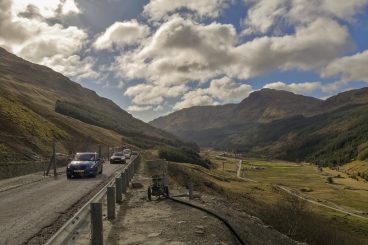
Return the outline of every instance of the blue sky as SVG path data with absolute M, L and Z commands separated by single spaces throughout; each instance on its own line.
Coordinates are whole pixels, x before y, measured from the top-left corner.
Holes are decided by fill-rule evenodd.
M 121 107 L 141 119 L 147 121 L 180 109 L 192 106 L 234 103 L 241 101 L 253 91 L 265 88 L 281 89 L 319 98 L 325 98 L 348 89 L 364 87 L 368 81 L 368 0 L 312 0 L 308 1 L 292 0 L 77 0 L 52 0 L 48 1 L 26 0 L 4 0 L 0 7 L 0 46 L 30 61 L 48 66 L 117 103 Z

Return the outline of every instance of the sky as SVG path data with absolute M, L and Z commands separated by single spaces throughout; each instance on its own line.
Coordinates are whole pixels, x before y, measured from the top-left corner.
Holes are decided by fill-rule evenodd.
M 0 0 L 0 46 L 29 61 L 48 66 L 101 95 L 110 99 L 137 118 L 147 121 L 187 107 L 202 105 L 215 105 L 240 102 L 252 92 L 264 88 L 279 89 L 324 99 L 343 91 L 368 86 L 368 0 L 177 0 Z

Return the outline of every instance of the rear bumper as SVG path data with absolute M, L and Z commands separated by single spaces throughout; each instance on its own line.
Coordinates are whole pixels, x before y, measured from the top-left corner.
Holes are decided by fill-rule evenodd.
M 116 159 L 112 160 L 110 160 L 110 164 L 124 164 L 125 162 L 125 160 L 118 159 L 114 160 Z
M 77 177 L 92 176 L 97 175 L 98 171 L 97 169 L 89 169 L 81 170 L 67 169 L 66 172 L 67 175 L 73 177 Z

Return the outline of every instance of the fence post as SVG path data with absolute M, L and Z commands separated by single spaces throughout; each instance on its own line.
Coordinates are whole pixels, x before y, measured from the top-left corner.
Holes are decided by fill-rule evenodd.
M 98 146 L 98 150 L 99 158 L 103 157 L 101 156 L 102 152 L 102 147 L 100 143 Z
M 116 177 L 115 179 L 116 189 L 116 203 L 121 203 L 122 201 L 122 186 L 121 179 L 120 177 Z
M 114 219 L 115 217 L 115 187 L 107 187 L 107 215 L 108 219 Z
M 102 203 L 92 203 L 90 204 L 91 224 L 91 244 L 94 245 L 103 245 L 103 231 L 102 212 Z
M 189 192 L 189 199 L 193 199 L 193 186 L 191 180 L 188 184 Z

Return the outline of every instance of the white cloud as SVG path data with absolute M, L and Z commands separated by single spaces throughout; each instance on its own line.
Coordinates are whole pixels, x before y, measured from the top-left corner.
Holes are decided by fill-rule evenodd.
M 268 88 L 272 89 L 289 91 L 294 93 L 301 94 L 309 94 L 319 89 L 321 89 L 322 86 L 320 82 L 312 82 L 294 83 L 286 84 L 286 83 L 279 81 L 277 82 L 271 83 L 264 85 L 264 88 Z
M 214 18 L 219 16 L 221 12 L 228 4 L 229 0 L 151 0 L 148 4 L 144 6 L 144 11 L 142 12 L 152 20 L 157 21 L 161 20 L 168 15 L 183 10 L 183 9 L 188 10 L 195 13 L 196 16 L 201 18 L 205 17 Z
M 58 54 L 53 56 L 44 58 L 42 61 L 42 64 L 52 68 L 56 71 L 61 73 L 66 76 L 75 78 L 78 82 L 82 79 L 95 79 L 99 78 L 99 74 L 92 68 L 95 63 L 95 59 L 88 57 L 81 59 L 81 57 L 77 55 L 72 55 L 67 57 L 62 54 Z
M 197 89 L 187 93 L 183 96 L 181 101 L 175 104 L 173 109 L 175 110 L 179 110 L 185 108 L 193 107 L 194 106 L 198 106 L 211 105 L 215 102 L 214 101 L 212 97 L 208 95 L 208 92 L 204 89 Z
M 247 97 L 252 90 L 252 86 L 245 84 L 237 84 L 231 79 L 227 77 L 212 80 L 208 88 L 200 88 L 190 91 L 182 96 L 181 100 L 174 105 L 173 109 L 177 110 L 194 106 L 213 105 L 218 104 L 222 104 L 232 102 L 237 102 Z
M 337 59 L 333 61 L 324 68 L 321 72 L 321 76 L 326 78 L 327 77 L 331 77 L 335 76 L 340 77 L 338 81 L 328 84 L 323 87 L 323 91 L 328 92 L 335 92 L 345 85 L 352 81 L 359 81 L 368 82 L 368 71 L 367 67 L 368 61 L 368 50 L 355 54 L 351 56 L 347 56 Z
M 117 66 L 124 78 L 128 79 L 143 79 L 160 84 L 180 84 L 184 82 L 201 80 L 205 81 L 211 78 L 216 74 L 220 74 L 225 65 L 233 62 L 234 56 L 230 53 L 231 49 L 237 40 L 235 29 L 232 25 L 214 23 L 207 25 L 202 25 L 191 21 L 176 17 L 160 26 L 154 35 L 150 37 L 138 48 L 130 52 L 122 54 L 117 60 Z
M 231 79 L 246 79 L 278 69 L 286 70 L 297 69 L 306 70 L 319 69 L 338 57 L 352 47 L 351 40 L 347 29 L 331 19 L 319 18 L 308 24 L 297 27 L 294 34 L 282 36 L 260 37 L 244 43 L 239 43 L 236 31 L 232 25 L 215 23 L 207 24 L 201 24 L 175 16 L 160 26 L 152 35 L 145 38 L 138 47 L 122 53 L 116 60 L 115 67 L 125 81 L 140 79 L 145 82 L 129 88 L 125 93 L 137 105 L 160 105 L 168 98 L 173 98 L 183 95 L 187 88 L 197 84 L 202 84 L 214 79 L 208 88 L 194 90 L 185 95 L 174 107 L 175 109 L 187 107 L 189 105 L 202 105 L 202 104 L 235 102 L 246 97 L 252 88 L 248 85 L 235 84 Z M 303 85 L 303 89 L 312 89 L 310 85 L 317 86 L 317 82 L 312 84 L 284 85 L 287 90 L 301 91 Z M 176 96 L 167 94 L 171 87 L 182 86 Z M 220 80 L 214 78 L 223 76 Z
M 243 34 L 262 33 L 266 33 L 271 32 L 276 33 L 283 29 L 284 26 L 298 26 L 302 24 L 308 24 L 319 18 L 338 19 L 351 21 L 350 20 L 358 13 L 362 11 L 368 4 L 368 0 L 361 0 L 339 1 L 337 4 L 336 0 L 310 0 L 306 1 L 300 0 L 257 0 L 243 0 L 250 7 L 244 22 L 245 29 Z
M 120 22 L 116 22 L 112 25 L 106 29 L 106 31 L 99 36 L 93 45 L 97 49 L 111 49 L 115 45 L 118 47 L 123 47 L 127 45 L 131 45 L 136 44 L 149 34 L 149 28 L 145 25 L 140 24 L 135 20 L 129 20 L 131 21 Z
M 140 112 L 150 110 L 154 107 L 150 106 L 142 106 L 132 105 L 128 107 L 127 110 L 131 112 Z
M 223 102 L 237 102 L 247 97 L 252 90 L 251 86 L 247 84 L 237 84 L 231 79 L 227 77 L 222 77 L 224 78 L 216 79 L 212 80 L 208 89 L 208 93 L 214 97 L 222 101 Z
M 79 11 L 74 1 L 69 0 L 63 1 L 45 1 L 25 0 L 13 1 L 5 0 L 0 3 L 0 44 L 17 55 L 28 60 L 42 65 L 46 65 L 75 79 L 87 78 L 96 78 L 97 74 L 93 69 L 94 60 L 91 58 L 86 58 L 82 59 L 78 54 L 83 48 L 87 41 L 88 35 L 84 30 L 74 26 L 65 27 L 60 24 L 48 24 L 43 18 L 54 18 L 63 14 L 76 13 Z M 35 6 L 30 9 L 34 12 L 23 15 L 17 15 L 22 12 L 30 10 L 29 6 Z M 34 14 L 41 14 L 42 18 L 32 18 Z
M 364 81 L 368 82 L 368 71 L 367 67 L 368 63 L 368 50 L 349 56 L 339 58 L 333 61 L 324 69 L 323 69 L 321 73 L 322 77 L 329 77 L 338 75 L 342 77 L 342 80 L 349 81 Z
M 76 4 L 74 0 L 65 0 L 65 1 L 62 8 L 62 14 L 66 15 L 71 14 L 71 13 L 76 14 L 80 13 L 80 11 Z
M 33 6 L 37 8 L 41 16 L 45 18 L 52 18 L 56 17 L 61 14 L 63 15 L 76 14 L 80 13 L 80 10 L 74 0 L 49 0 L 45 1 L 35 0 L 12 0 L 12 12 L 15 17 L 20 13 L 26 11 L 29 6 Z
M 187 91 L 187 87 L 184 85 L 170 86 L 172 87 L 157 86 L 150 84 L 137 84 L 139 85 L 132 86 L 127 89 L 124 94 L 125 95 L 133 98 L 132 101 L 134 104 L 141 105 L 157 105 L 161 104 L 164 100 L 164 98 L 168 98 L 177 97 L 181 95 Z
M 352 47 L 350 36 L 347 30 L 336 22 L 329 19 L 320 18 L 309 24 L 301 26 L 297 28 L 295 34 L 277 37 L 261 37 L 245 43 L 235 48 L 235 53 L 242 56 L 239 62 L 233 65 L 230 76 L 237 76 L 241 78 L 247 78 L 268 72 L 277 69 L 289 70 L 292 69 L 300 69 L 304 70 L 317 69 L 325 65 L 348 50 Z

